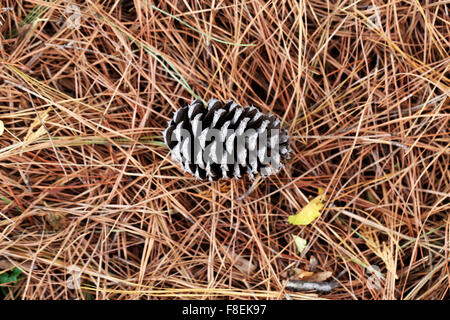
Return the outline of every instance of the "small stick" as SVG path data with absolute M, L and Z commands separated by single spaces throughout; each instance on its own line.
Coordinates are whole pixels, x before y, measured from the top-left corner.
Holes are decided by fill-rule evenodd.
M 336 286 L 337 288 L 338 283 L 334 281 L 324 282 L 305 281 L 293 280 L 288 280 L 286 284 L 286 289 L 293 291 L 308 291 L 331 292 Z

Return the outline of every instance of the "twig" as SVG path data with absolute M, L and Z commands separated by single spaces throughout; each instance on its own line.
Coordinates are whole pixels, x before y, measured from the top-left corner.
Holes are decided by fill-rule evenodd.
M 312 291 L 327 292 L 331 292 L 334 288 L 338 286 L 338 283 L 334 281 L 324 282 L 303 281 L 297 280 L 288 280 L 286 283 L 286 288 L 287 290 L 296 291 Z

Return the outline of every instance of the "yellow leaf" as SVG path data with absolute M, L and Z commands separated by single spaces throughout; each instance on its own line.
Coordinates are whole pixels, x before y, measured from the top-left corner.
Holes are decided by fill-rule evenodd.
M 307 225 L 320 216 L 320 211 L 324 206 L 323 202 L 325 198 L 324 191 L 321 187 L 318 190 L 318 196 L 312 199 L 298 214 L 292 215 L 288 217 L 288 222 L 294 225 Z
M 0 120 L 0 136 L 3 134 L 4 130 L 4 124 L 2 120 Z
M 298 252 L 301 253 L 305 248 L 307 244 L 307 240 L 295 235 L 293 235 L 294 241 Z

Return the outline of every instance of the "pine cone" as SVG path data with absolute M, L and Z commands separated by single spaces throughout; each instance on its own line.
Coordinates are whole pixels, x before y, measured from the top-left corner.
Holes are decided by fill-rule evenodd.
M 222 178 L 235 178 L 239 179 L 246 173 L 252 181 L 258 173 L 263 177 L 277 173 L 283 166 L 280 160 L 289 158 L 291 150 L 289 146 L 287 131 L 280 128 L 280 120 L 271 114 L 263 114 L 254 106 L 242 107 L 229 99 L 225 104 L 215 99 L 210 99 L 206 108 L 200 100 L 194 100 L 188 105 L 175 112 L 163 134 L 165 142 L 172 153 L 172 159 L 180 165 L 184 172 L 188 172 L 201 180 L 207 178 L 212 181 Z

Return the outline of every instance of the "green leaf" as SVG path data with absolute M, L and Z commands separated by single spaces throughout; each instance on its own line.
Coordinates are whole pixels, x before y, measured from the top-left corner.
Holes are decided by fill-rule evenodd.
M 1 273 L 0 276 L 0 284 L 7 284 L 14 283 L 20 280 L 22 280 L 18 277 L 22 274 L 22 272 L 19 268 L 15 267 L 14 269 L 8 272 Z

